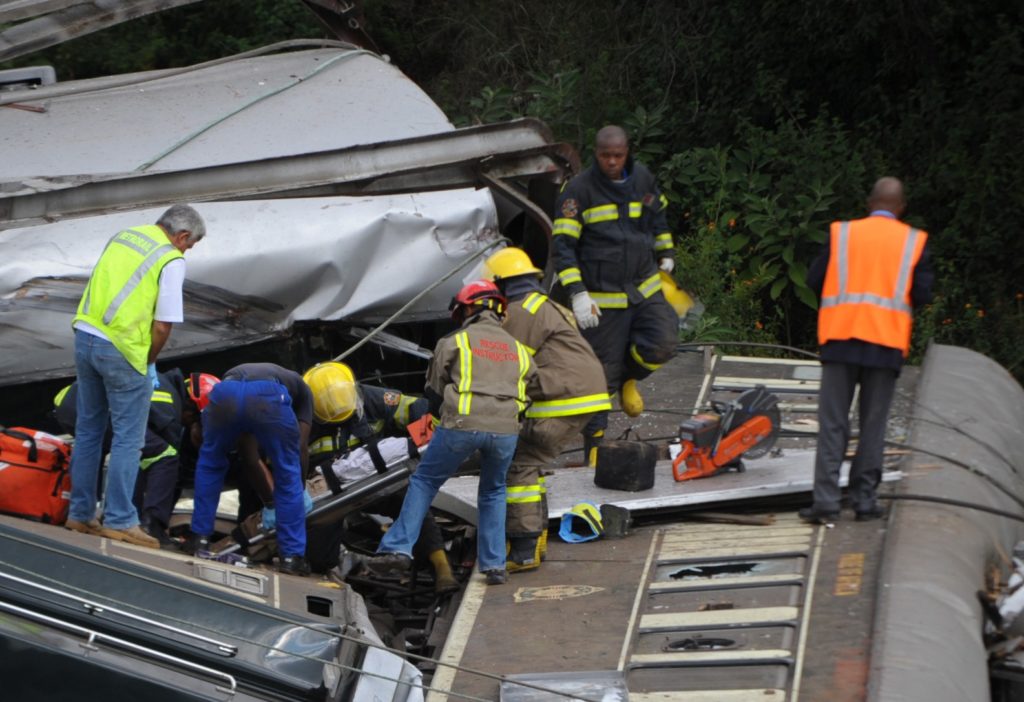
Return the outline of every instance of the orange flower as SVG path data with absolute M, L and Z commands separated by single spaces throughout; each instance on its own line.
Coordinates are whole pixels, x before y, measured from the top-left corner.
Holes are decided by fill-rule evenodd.
M 952 323 L 952 319 L 950 318 L 946 318 L 948 319 L 944 319 L 942 322 L 943 325 L 948 325 Z
M 728 225 L 730 228 L 734 228 L 736 224 L 736 220 L 733 218 L 728 221 Z
M 716 223 L 712 221 L 708 223 L 708 227 L 709 231 L 714 231 L 716 227 Z
M 970 303 L 966 303 L 965 305 L 965 309 L 970 309 L 972 308 L 972 304 Z
M 763 324 L 759 321 L 755 321 L 755 328 L 759 330 L 762 330 L 763 328 Z
M 1024 292 L 1018 292 L 1015 297 L 1018 301 L 1023 300 L 1024 300 Z
M 984 317 L 985 315 L 985 313 L 983 309 L 979 309 L 977 312 L 977 316 L 980 318 Z

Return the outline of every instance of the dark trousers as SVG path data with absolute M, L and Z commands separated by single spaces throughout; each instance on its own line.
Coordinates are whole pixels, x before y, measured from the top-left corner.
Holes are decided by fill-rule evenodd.
M 582 331 L 604 368 L 609 395 L 618 393 L 625 381 L 630 379 L 643 380 L 674 356 L 678 341 L 678 316 L 660 291 L 653 296 L 625 309 L 602 309 L 599 325 Z M 590 435 L 606 428 L 608 421 L 607 411 L 594 414 L 583 433 Z
M 179 460 L 176 454 L 160 459 L 138 473 L 133 501 L 139 514 L 141 524 L 154 526 L 166 531 L 176 499 L 179 468 Z
M 860 385 L 859 410 L 860 430 L 856 453 L 851 466 L 848 491 L 853 509 L 859 512 L 868 511 L 876 506 L 876 490 L 881 478 L 887 420 L 894 391 L 897 374 L 895 370 L 865 367 L 853 364 L 825 362 L 822 367 L 818 414 L 819 429 L 815 467 L 813 498 L 814 507 L 821 512 L 839 511 L 841 494 L 839 485 L 840 469 L 845 454 L 850 432 L 849 414 L 855 389 Z

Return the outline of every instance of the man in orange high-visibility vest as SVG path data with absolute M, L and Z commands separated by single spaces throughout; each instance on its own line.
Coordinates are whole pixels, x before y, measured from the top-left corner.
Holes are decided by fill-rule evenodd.
M 849 434 L 849 413 L 856 386 L 860 386 L 859 414 L 860 434 L 849 477 L 848 493 L 857 521 L 876 519 L 884 515 L 877 502 L 876 490 L 881 476 L 887 418 L 899 372 L 910 347 L 913 309 L 931 301 L 934 275 L 929 258 L 926 233 L 899 220 L 906 208 L 903 185 L 897 178 L 883 177 L 876 182 L 868 198 L 869 217 L 857 220 L 832 223 L 829 240 L 809 270 L 808 285 L 820 292 L 818 331 L 822 369 L 818 413 L 819 427 L 812 506 L 799 511 L 801 519 L 821 524 L 838 518 L 840 509 L 839 476 Z

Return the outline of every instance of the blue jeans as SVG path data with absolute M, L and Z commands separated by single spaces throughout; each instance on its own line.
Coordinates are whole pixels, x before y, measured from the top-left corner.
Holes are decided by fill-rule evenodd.
M 504 568 L 506 563 L 505 532 L 506 507 L 505 478 L 517 444 L 517 435 L 450 429 L 438 427 L 421 461 L 411 477 L 399 516 L 384 536 L 378 548 L 377 553 L 400 553 L 411 556 L 424 519 L 434 498 L 442 485 L 475 450 L 479 449 L 481 454 L 481 471 L 478 490 L 478 567 L 480 571 Z
M 96 517 L 97 481 L 101 464 L 103 443 L 109 419 L 113 434 L 104 492 L 104 526 L 114 529 L 125 529 L 139 524 L 139 517 L 132 501 L 141 455 L 153 386 L 146 374 L 138 372 L 109 341 L 81 331 L 75 331 L 75 358 L 78 386 L 76 405 L 75 439 L 70 466 L 72 485 L 69 519 L 86 522 Z
M 253 380 L 226 380 L 216 385 L 210 395 L 210 404 L 202 411 L 203 441 L 196 466 L 192 531 L 206 537 L 213 533 L 215 515 L 229 462 L 228 456 L 242 433 L 252 434 L 269 459 L 273 477 L 273 489 L 278 547 L 281 557 L 304 556 L 306 548 L 305 513 L 303 498 L 304 489 L 300 456 L 300 436 L 298 424 L 287 388 L 275 381 Z

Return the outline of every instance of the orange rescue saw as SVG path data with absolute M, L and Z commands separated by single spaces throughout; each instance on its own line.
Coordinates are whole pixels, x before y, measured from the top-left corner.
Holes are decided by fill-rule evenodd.
M 756 458 L 766 454 L 774 444 L 779 432 L 780 422 L 777 397 L 767 391 L 764 386 L 760 385 L 744 392 L 732 402 L 712 402 L 714 413 L 699 414 L 681 423 L 679 433 L 680 451 L 672 463 L 674 480 L 681 481 L 712 476 L 720 471 L 732 468 L 740 472 L 744 471 L 741 456 Z

